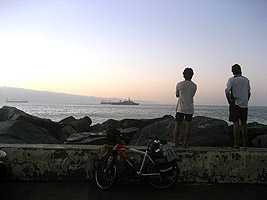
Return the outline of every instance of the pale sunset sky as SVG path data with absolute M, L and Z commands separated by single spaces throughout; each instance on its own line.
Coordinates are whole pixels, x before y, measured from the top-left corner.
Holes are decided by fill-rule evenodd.
M 224 92 L 228 78 L 232 77 L 231 66 L 236 63 L 241 64 L 243 75 L 250 79 L 252 94 L 250 105 L 267 105 L 267 0 L 261 0 L 94 0 L 0 0 L 0 86 L 15 87 L 30 89 L 109 98 L 113 97 L 152 101 L 169 104 L 176 104 L 175 89 L 176 83 L 183 80 L 182 71 L 187 67 L 192 67 L 194 71 L 193 81 L 199 86 L 195 98 L 195 104 L 218 105 L 227 105 Z

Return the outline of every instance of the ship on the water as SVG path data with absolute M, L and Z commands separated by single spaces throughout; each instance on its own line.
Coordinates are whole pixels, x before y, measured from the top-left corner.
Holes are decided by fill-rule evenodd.
M 139 105 L 139 103 L 134 102 L 128 98 L 128 100 L 124 100 L 124 101 L 121 100 L 116 102 L 112 101 L 103 100 L 99 103 L 102 104 L 117 105 Z
M 5 102 L 8 103 L 28 103 L 28 101 L 26 100 L 19 100 L 13 99 L 15 100 L 9 100 L 7 98 Z

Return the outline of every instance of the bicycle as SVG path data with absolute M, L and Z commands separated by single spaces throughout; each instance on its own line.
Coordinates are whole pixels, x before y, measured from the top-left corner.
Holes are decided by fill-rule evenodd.
M 113 186 L 116 180 L 118 172 L 118 164 L 120 160 L 121 154 L 125 160 L 125 164 L 129 167 L 126 167 L 140 177 L 144 177 L 146 181 L 154 187 L 158 189 L 165 189 L 171 187 L 177 181 L 179 173 L 179 169 L 177 163 L 177 159 L 175 159 L 170 162 L 167 161 L 166 157 L 153 153 L 149 152 L 149 149 L 153 140 L 151 140 L 148 145 L 145 151 L 143 151 L 128 147 L 117 143 L 114 147 L 110 149 L 106 156 L 102 157 L 99 162 L 95 169 L 95 179 L 97 184 L 101 189 L 106 190 Z M 132 159 L 131 155 L 126 154 L 125 150 L 139 154 L 140 154 L 140 162 L 136 163 L 136 161 Z

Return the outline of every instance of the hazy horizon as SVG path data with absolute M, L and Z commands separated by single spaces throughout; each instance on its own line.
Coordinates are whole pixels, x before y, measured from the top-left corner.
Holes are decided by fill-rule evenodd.
M 107 0 L 97 1 L 75 0 L 54 1 L 40 0 L 36 1 L 30 0 L 13 1 L 5 0 L 0 0 L 0 64 L 1 68 L 0 81 L 0 87 L 4 86 L 87 96 L 110 98 L 118 98 L 158 102 L 164 104 L 176 104 L 175 87 L 178 82 L 183 80 L 182 73 L 185 67 L 192 67 L 194 71 L 193 81 L 197 84 L 198 88 L 195 98 L 195 105 L 227 105 L 224 92 L 228 78 L 232 77 L 231 66 L 236 63 L 241 64 L 243 75 L 250 79 L 252 96 L 249 105 L 262 106 L 267 106 L 267 56 L 267 1 L 255 0 L 242 0 L 228 1 L 210 0 L 204 1 L 170 0 L 162 1 L 158 0 L 138 1 Z
M 115 101 L 124 100 L 130 98 L 130 97 L 126 98 L 122 97 L 112 97 L 108 98 L 104 97 L 90 96 L 80 95 L 65 93 L 61 93 L 50 91 L 46 91 L 36 90 L 21 88 L 17 88 L 2 86 L 0 86 L 0 104 L 1 104 L 5 105 L 5 101 L 8 100 L 23 100 L 30 101 L 27 103 L 35 103 L 54 104 L 56 101 L 56 104 L 85 104 L 92 105 L 99 104 L 101 100 L 108 100 Z M 154 101 L 150 101 L 135 99 L 130 99 L 137 102 L 141 105 L 171 105 L 176 106 L 177 102 L 171 103 L 163 103 Z M 228 104 L 227 103 L 221 104 L 199 104 L 197 103 L 194 105 L 199 106 L 228 106 Z M 252 106 L 261 106 L 266 107 L 266 105 L 249 105 Z M 47 99 L 53 99 L 55 98 L 58 100 L 47 101 Z M 24 94 L 20 91 L 27 91 Z M 2 90 L 4 89 L 5 91 Z M 9 90 L 8 92 L 6 91 Z M 12 92 L 9 91 L 11 90 Z M 40 95 L 35 95 L 38 94 Z M 31 100 L 34 99 L 33 101 Z M 89 101 L 87 100 L 90 99 Z

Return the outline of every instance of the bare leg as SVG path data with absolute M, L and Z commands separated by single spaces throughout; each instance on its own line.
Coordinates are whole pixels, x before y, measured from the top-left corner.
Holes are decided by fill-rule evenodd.
M 239 122 L 234 122 L 233 127 L 234 139 L 234 143 L 235 143 L 234 147 L 239 147 L 239 140 L 238 142 L 239 138 Z
M 178 141 L 178 137 L 180 133 L 180 128 L 181 122 L 176 122 L 178 121 L 175 122 L 174 135 L 173 142 L 176 146 L 178 143 L 177 139 Z
M 186 127 L 185 134 L 184 145 L 187 145 L 188 143 L 189 136 L 191 131 L 191 122 L 186 121 Z
M 241 122 L 242 129 L 243 143 L 243 147 L 247 147 L 247 143 L 248 131 L 246 122 Z

